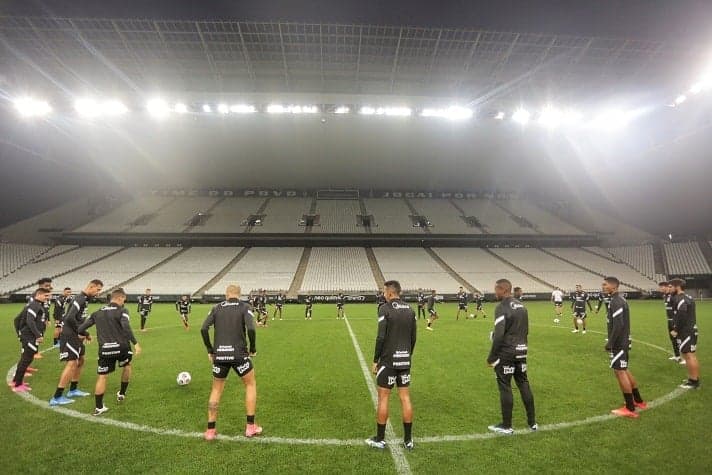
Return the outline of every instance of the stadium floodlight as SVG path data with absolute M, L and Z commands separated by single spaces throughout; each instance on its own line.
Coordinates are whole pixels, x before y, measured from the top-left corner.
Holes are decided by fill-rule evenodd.
M 592 123 L 593 126 L 598 128 L 612 131 L 622 129 L 626 127 L 632 118 L 631 113 L 618 109 L 609 109 L 601 112 L 595 117 Z
M 308 114 L 314 114 L 319 113 L 319 109 L 317 106 L 313 105 L 308 105 L 304 106 L 301 106 L 301 112 L 301 113 Z M 299 108 L 300 106 L 295 106 L 293 107 Z M 297 112 L 291 111 L 295 114 Z
M 169 113 L 170 109 L 167 103 L 163 99 L 157 98 L 149 101 L 146 107 L 150 115 L 156 118 L 162 118 L 166 117 Z
M 363 106 L 359 109 L 359 113 L 363 115 L 373 115 L 376 113 L 376 109 L 372 107 L 368 106 Z
M 184 114 L 188 112 L 188 108 L 186 104 L 182 103 L 176 103 L 174 106 L 173 110 L 177 113 L 182 114 Z
M 557 127 L 562 123 L 563 119 L 563 113 L 558 109 L 552 106 L 546 106 L 540 113 L 538 119 L 538 123 L 544 127 L 549 129 L 553 129 Z
M 530 112 L 523 108 L 518 108 L 512 115 L 512 120 L 522 125 L 526 125 L 529 121 L 531 116 Z
M 249 114 L 254 113 L 256 112 L 256 108 L 252 105 L 240 104 L 235 104 L 230 107 L 230 112 L 238 114 Z
M 412 110 L 407 107 L 381 107 L 376 110 L 376 115 L 397 116 L 409 116 L 412 114 Z
M 211 113 L 212 111 L 212 109 L 210 105 L 208 104 L 203 104 L 202 109 L 203 112 L 207 113 Z
M 101 114 L 111 116 L 116 116 L 124 114 L 128 112 L 128 108 L 120 101 L 116 100 L 107 100 L 100 104 L 100 110 Z
M 350 108 L 347 106 L 338 106 L 334 111 L 335 114 L 347 114 L 350 112 Z
M 266 110 L 268 114 L 282 114 L 288 111 L 286 109 L 283 105 L 278 104 L 269 104 Z
M 497 120 L 504 120 L 506 115 L 505 114 L 504 112 L 500 111 L 499 111 L 495 114 L 494 119 Z
M 575 109 L 566 109 L 562 114 L 561 119 L 561 123 L 566 126 L 570 126 L 577 125 L 581 123 L 583 119 L 583 114 Z
M 690 89 L 689 92 L 696 95 L 697 94 L 699 94 L 703 89 L 703 84 L 700 82 L 696 82 L 698 83 L 693 84 Z
M 91 99 L 79 99 L 75 101 L 74 106 L 75 109 L 80 116 L 87 118 L 91 118 L 100 115 L 101 111 L 101 107 L 95 100 Z
M 19 114 L 23 117 L 40 117 L 48 115 L 52 110 L 48 102 L 27 97 L 22 97 L 14 101 L 14 105 Z
M 674 105 L 680 105 L 686 101 L 687 100 L 687 96 L 683 94 L 679 95 L 678 95 L 674 101 Z
M 466 120 L 472 118 L 474 112 L 470 109 L 465 107 L 455 106 L 451 106 L 443 109 L 433 108 L 424 108 L 421 112 L 421 117 L 435 117 L 444 118 L 450 120 Z
M 227 104 L 221 103 L 217 105 L 217 111 L 222 114 L 226 114 L 229 112 L 229 108 Z

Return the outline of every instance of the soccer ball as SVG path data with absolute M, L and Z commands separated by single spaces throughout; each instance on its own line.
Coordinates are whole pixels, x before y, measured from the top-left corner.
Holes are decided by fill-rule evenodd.
M 556 318 L 552 321 L 556 324 L 559 324 L 560 323 L 560 319 L 558 318 Z
M 583 319 L 579 318 L 577 320 L 577 324 L 582 325 L 583 323 Z
M 190 383 L 192 378 L 191 377 L 190 373 L 186 372 L 180 372 L 177 377 L 176 381 L 178 385 L 182 386 L 186 385 Z
M 475 315 L 474 314 L 470 314 L 469 317 L 469 318 L 474 319 L 475 317 Z

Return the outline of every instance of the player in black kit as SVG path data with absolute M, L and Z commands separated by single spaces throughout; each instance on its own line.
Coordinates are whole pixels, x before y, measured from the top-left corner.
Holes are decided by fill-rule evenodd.
M 597 315 L 602 306 L 605 306 L 605 310 L 607 311 L 611 299 L 610 295 L 607 294 L 603 292 L 599 292 L 597 298 L 597 305 L 595 311 Z
M 459 287 L 457 295 L 458 301 L 458 310 L 456 316 L 456 320 L 459 320 L 459 315 L 463 310 L 467 319 L 467 312 L 468 296 L 466 292 L 464 291 L 463 287 Z
M 275 303 L 275 307 L 272 319 L 274 320 L 277 314 L 278 312 L 279 314 L 279 319 L 282 320 L 282 311 L 284 303 L 286 299 L 285 294 L 281 291 L 280 291 L 275 298 L 274 305 Z
M 427 300 L 427 308 L 429 316 L 427 320 L 427 324 L 426 329 L 430 331 L 433 331 L 432 325 L 436 319 L 440 318 L 439 317 L 435 308 L 436 302 L 436 291 L 434 288 Z
M 267 326 L 268 322 L 267 302 L 267 298 L 266 291 L 260 289 L 254 298 L 254 304 L 253 308 L 257 313 L 257 324 L 260 326 Z
M 385 296 L 383 292 L 379 290 L 376 295 L 377 308 L 380 308 L 380 306 L 386 303 L 386 300 Z
M 572 303 L 571 306 L 573 314 L 573 321 L 574 329 L 571 331 L 578 334 L 579 330 L 579 324 L 582 324 L 582 334 L 586 334 L 586 306 L 588 305 L 588 310 L 593 310 L 590 302 L 588 293 L 584 292 L 581 285 L 577 284 L 575 287 L 575 291 L 571 296 Z
M 630 313 L 628 303 L 618 291 L 620 283 L 616 277 L 606 277 L 603 282 L 602 291 L 609 295 L 611 300 L 608 306 L 607 317 L 607 329 L 608 337 L 605 349 L 609 352 L 611 360 L 610 366 L 614 371 L 617 380 L 624 397 L 625 405 L 619 409 L 611 410 L 612 414 L 622 417 L 637 418 L 636 409 L 646 409 L 647 405 L 642 398 L 638 389 L 636 380 L 629 370 L 629 357 L 628 353 L 630 334 Z
M 188 295 L 183 295 L 175 304 L 176 309 L 179 313 L 182 323 L 186 331 L 190 330 L 189 329 L 189 315 L 191 312 L 192 307 L 190 299 Z
M 121 287 L 112 291 L 110 295 L 110 303 L 90 315 L 79 328 L 79 334 L 84 333 L 95 324 L 98 343 L 98 354 L 97 379 L 95 389 L 95 408 L 93 415 L 98 416 L 108 411 L 107 407 L 103 404 L 107 375 L 114 372 L 117 364 L 122 370 L 120 389 L 116 395 L 118 403 L 124 401 L 132 372 L 131 362 L 134 355 L 139 356 L 142 350 L 134 335 L 130 325 L 128 311 L 124 306 L 126 299 L 126 294 Z M 133 351 L 130 344 L 134 345 Z
M 52 283 L 52 279 L 48 277 L 43 277 L 38 280 L 37 283 L 38 288 L 42 288 L 51 292 L 53 289 Z M 42 305 L 44 310 L 44 314 L 47 320 L 49 320 L 50 316 L 51 298 L 50 294 L 50 298 L 45 301 Z M 41 352 L 37 351 L 34 355 L 33 359 L 42 359 L 43 357 Z M 27 301 L 29 303 L 33 301 L 33 297 L 28 295 Z M 35 370 L 34 368 L 30 368 L 31 372 Z M 46 325 L 45 330 L 46 332 Z
M 312 309 L 313 303 L 311 295 L 306 295 L 304 300 L 305 306 L 305 320 L 311 320 L 312 318 Z
M 146 288 L 144 295 L 138 297 L 138 302 L 137 311 L 140 316 L 140 330 L 144 333 L 146 330 L 145 325 L 148 318 L 152 309 L 153 299 L 150 288 Z
M 426 317 L 425 306 L 426 300 L 425 295 L 422 289 L 418 289 L 417 298 L 416 296 L 417 302 L 417 315 L 419 320 L 421 317 L 421 313 L 423 319 L 428 318 Z
M 80 333 L 78 329 L 85 320 L 86 310 L 90 299 L 96 297 L 103 289 L 102 281 L 95 279 L 88 283 L 84 290 L 73 297 L 64 315 L 62 329 L 60 336 L 60 361 L 65 363 L 54 394 L 49 401 L 50 406 L 70 404 L 74 402 L 71 397 L 88 397 L 90 393 L 78 389 L 79 380 L 85 363 L 85 342 L 92 341 L 89 333 Z M 66 398 L 63 394 L 68 383 L 70 387 Z
M 378 388 L 377 423 L 377 435 L 365 441 L 368 445 L 382 450 L 386 447 L 385 432 L 388 416 L 388 403 L 392 388 L 397 385 L 401 405 L 404 431 L 404 447 L 408 450 L 413 450 L 412 429 L 413 410 L 409 392 L 411 362 L 416 340 L 417 328 L 415 315 L 411 307 L 400 299 L 401 287 L 397 281 L 386 281 L 384 285 L 384 294 L 387 302 L 379 308 L 378 328 L 373 361 L 373 371 L 376 376 Z
M 345 301 L 345 297 L 342 291 L 339 291 L 339 292 L 336 298 L 337 317 L 335 318 L 340 319 L 346 318 L 345 317 L 345 312 L 344 307 Z
M 526 410 L 528 426 L 530 430 L 537 431 L 538 427 L 536 422 L 534 400 L 529 384 L 527 374 L 528 328 L 528 312 L 522 303 L 511 296 L 512 286 L 510 280 L 500 279 L 495 284 L 495 296 L 500 302 L 495 311 L 494 330 L 492 334 L 492 346 L 486 363 L 494 369 L 499 389 L 502 419 L 501 423 L 487 427 L 494 432 L 508 435 L 513 434 L 512 421 L 513 399 L 511 380 L 513 376 Z
M 682 279 L 673 279 L 669 282 L 673 296 L 672 304 L 674 309 L 674 316 L 673 329 L 671 333 L 677 340 L 679 350 L 687 366 L 688 378 L 679 386 L 684 389 L 698 389 L 700 385 L 699 378 L 699 364 L 696 354 L 698 334 L 698 328 L 696 322 L 696 312 L 694 300 L 684 292 L 686 281 Z
M 58 296 L 54 299 L 53 317 L 55 324 L 53 339 L 53 345 L 59 349 L 59 338 L 61 333 L 63 318 L 65 311 L 65 306 L 71 301 L 72 293 L 71 288 L 65 287 L 62 294 Z
M 673 355 L 669 359 L 677 362 L 681 364 L 685 364 L 684 360 L 681 358 L 676 336 L 675 338 L 671 333 L 674 329 L 674 309 L 672 305 L 672 301 L 674 297 L 673 292 L 668 282 L 659 282 L 659 290 L 662 295 L 666 313 L 667 321 L 667 328 L 669 339 L 670 339 L 673 351 Z
M 239 300 L 240 294 L 240 286 L 231 285 L 226 288 L 226 300 L 214 306 L 201 326 L 201 335 L 212 364 L 213 380 L 208 406 L 208 423 L 204 438 L 209 441 L 217 438 L 216 425 L 219 405 L 224 389 L 226 379 L 231 369 L 235 371 L 242 380 L 245 387 L 245 402 L 247 421 L 245 436 L 252 437 L 262 433 L 262 428 L 255 423 L 256 402 L 257 392 L 255 374 L 251 357 L 256 355 L 256 336 L 254 316 L 249 306 Z M 211 342 L 209 329 L 214 325 L 214 341 Z M 249 351 L 248 348 L 247 337 L 249 337 Z
M 484 309 L 483 305 L 485 301 L 484 295 L 483 295 L 478 292 L 472 297 L 476 306 L 474 316 L 475 319 L 481 312 L 483 320 L 487 318 L 487 315 Z
M 51 292 L 43 288 L 39 288 L 33 293 L 32 298 L 19 315 L 14 319 L 15 330 L 20 339 L 22 350 L 20 358 L 17 364 L 16 369 L 11 387 L 14 392 L 25 392 L 32 390 L 24 381 L 25 374 L 38 350 L 39 346 L 43 341 L 43 336 L 46 325 L 47 316 L 45 313 L 44 304 L 51 298 Z

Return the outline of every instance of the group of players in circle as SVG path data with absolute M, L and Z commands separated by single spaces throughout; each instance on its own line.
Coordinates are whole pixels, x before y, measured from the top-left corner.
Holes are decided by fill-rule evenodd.
M 85 360 L 85 344 L 93 340 L 87 329 L 96 326 L 98 357 L 94 416 L 108 412 L 104 399 L 108 374 L 114 372 L 117 365 L 122 369 L 120 388 L 116 395 L 118 403 L 124 401 L 130 380 L 132 357 L 141 354 L 141 347 L 132 331 L 125 305 L 127 296 L 123 289 L 113 289 L 108 303 L 87 317 L 86 311 L 89 301 L 101 293 L 104 284 L 95 278 L 76 296 L 67 287 L 54 301 L 54 345 L 59 348 L 63 369 L 55 392 L 48 402 L 50 406 L 72 404 L 75 398 L 91 395 L 78 387 Z M 422 290 L 417 295 L 418 315 L 401 298 L 401 287 L 397 281 L 387 281 L 378 296 L 378 329 L 373 361 L 373 370 L 378 388 L 376 436 L 366 440 L 367 445 L 380 449 L 386 448 L 385 431 L 388 418 L 388 402 L 393 386 L 397 387 L 402 408 L 405 449 L 413 450 L 412 432 L 413 409 L 409 394 L 411 361 L 416 342 L 418 317 L 425 317 L 422 307 L 428 306 L 427 328 L 432 330 L 432 324 L 437 318 L 435 290 L 426 299 Z M 242 301 L 240 286 L 230 284 L 225 291 L 225 300 L 214 306 L 201 326 L 201 335 L 212 365 L 213 381 L 208 404 L 208 421 L 204 439 L 213 440 L 217 437 L 216 424 L 219 405 L 229 371 L 235 370 L 245 387 L 246 426 L 245 437 L 252 437 L 262 433 L 262 428 L 255 423 L 257 392 L 253 358 L 256 354 L 256 327 L 261 319 L 254 314 L 253 309 L 266 320 L 266 297 L 253 305 Z M 489 430 L 502 434 L 512 434 L 513 398 L 511 384 L 512 377 L 520 392 L 526 411 L 529 430 L 537 431 L 533 396 L 527 378 L 528 313 L 521 299 L 521 289 L 501 278 L 495 283 L 494 294 L 499 303 L 495 310 L 491 349 L 485 362 L 494 370 L 500 395 L 502 422 L 488 426 Z M 601 300 L 607 309 L 607 337 L 605 347 L 625 402 L 624 407 L 611 411 L 616 416 L 638 418 L 637 410 L 648 408 L 629 369 L 630 329 L 630 311 L 627 302 L 618 290 L 620 283 L 615 277 L 606 277 L 602 285 Z M 680 278 L 659 284 L 665 301 L 669 334 L 675 360 L 686 362 L 688 376 L 679 387 L 686 389 L 699 389 L 699 364 L 695 355 L 698 335 L 694 300 L 684 292 L 686 282 Z M 32 391 L 24 379 L 37 371 L 30 366 L 34 359 L 41 357 L 39 346 L 43 341 L 49 314 L 52 291 L 51 279 L 40 279 L 28 303 L 13 321 L 21 344 L 21 354 L 11 386 L 14 392 Z M 578 285 L 571 301 L 575 316 L 585 318 L 585 305 L 590 304 L 587 296 Z M 153 302 L 148 289 L 137 305 L 143 331 Z M 175 305 L 187 330 L 190 311 L 190 299 L 184 296 Z M 561 315 L 564 294 L 558 289 L 551 295 L 557 314 Z M 467 295 L 460 287 L 457 318 L 462 310 L 467 311 Z M 344 293 L 339 293 L 336 318 L 344 318 Z M 280 292 L 273 318 L 282 310 L 285 295 Z M 306 301 L 305 319 L 311 319 L 312 298 Z M 485 319 L 481 296 L 477 295 L 475 301 Z

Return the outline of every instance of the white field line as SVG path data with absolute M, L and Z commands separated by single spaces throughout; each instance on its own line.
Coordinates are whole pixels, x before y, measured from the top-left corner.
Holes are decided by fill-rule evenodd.
M 94 423 L 163 436 L 174 436 L 188 438 L 202 438 L 203 434 L 199 432 L 190 432 L 177 429 L 157 428 L 145 425 L 94 416 L 64 407 L 50 407 L 47 401 L 38 398 L 30 393 L 18 393 L 17 395 L 33 405 L 71 417 Z M 232 442 L 324 446 L 363 446 L 364 442 L 360 439 L 310 439 L 275 437 L 263 437 L 247 438 L 239 435 L 233 436 L 219 434 L 219 440 Z M 417 443 L 436 443 L 481 440 L 504 436 L 489 432 L 468 434 L 434 436 L 415 438 Z M 580 420 L 549 424 L 539 426 L 538 431 L 550 431 L 559 430 L 612 420 L 616 416 L 605 414 Z M 378 399 L 374 396 L 375 386 L 350 324 L 346 321 L 359 360 L 366 369 L 364 373 L 373 400 Z M 685 389 L 678 388 L 648 403 L 650 409 L 663 405 L 686 393 Z M 395 438 L 392 428 L 389 423 L 390 431 L 388 438 L 389 447 L 396 447 L 400 449 L 400 440 Z M 662 347 L 638 340 L 632 340 L 638 343 L 654 348 L 667 353 L 669 352 Z M 8 370 L 6 377 L 7 383 L 11 382 L 15 372 L 16 364 Z M 514 435 L 522 435 L 533 434 L 529 429 L 515 430 Z M 42 353 L 55 349 L 49 348 L 42 351 Z M 405 455 L 400 451 L 406 464 Z
M 412 474 L 410 466 L 405 456 L 404 450 L 399 441 L 396 440 L 395 433 L 389 419 L 386 425 L 386 436 L 389 441 L 388 447 L 392 456 L 396 469 L 399 474 Z M 370 371 L 356 337 L 350 324 L 348 318 L 344 318 L 345 323 L 352 341 L 364 377 L 375 408 L 377 407 L 378 397 L 376 386 Z

